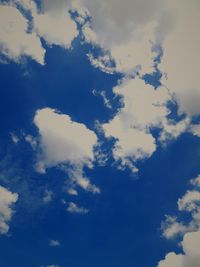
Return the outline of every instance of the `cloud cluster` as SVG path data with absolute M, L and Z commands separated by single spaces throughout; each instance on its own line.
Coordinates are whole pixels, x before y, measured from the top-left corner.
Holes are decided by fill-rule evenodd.
M 172 239 L 178 235 L 182 235 L 188 232 L 200 230 L 200 175 L 196 178 L 191 180 L 191 185 L 194 187 L 190 190 L 188 190 L 182 198 L 178 199 L 177 206 L 178 204 L 178 209 L 180 212 L 184 212 L 188 213 L 191 217 L 191 221 L 187 224 L 183 222 L 178 221 L 176 217 L 175 216 L 171 216 L 167 215 L 165 223 L 164 221 L 162 225 L 163 232 L 163 236 L 168 239 Z
M 92 2 L 88 0 L 78 0 L 79 6 L 78 11 L 81 13 L 80 17 L 83 18 L 83 11 L 85 8 L 89 11 L 84 13 L 86 17 L 90 14 L 92 22 L 88 24 L 88 21 L 83 25 L 82 30 L 86 42 L 92 43 L 101 47 L 106 51 L 110 53 L 111 57 L 115 60 L 116 65 L 114 69 L 119 72 L 131 74 L 138 70 L 141 74 L 153 72 L 155 63 L 153 62 L 159 53 L 159 50 L 155 49 L 156 45 L 159 44 L 163 37 L 170 29 L 172 22 L 171 17 L 165 4 L 166 0 L 161 1 L 155 0 L 146 1 L 132 0 L 134 1 L 127 0 L 123 1 L 115 0 L 102 1 L 98 0 Z M 97 61 L 101 62 L 101 57 L 96 59 L 95 63 L 97 66 Z M 104 69 L 105 67 L 99 64 L 100 68 Z
M 142 79 L 136 78 L 134 79 L 125 79 L 117 86 L 113 89 L 114 93 L 122 96 L 123 106 L 112 120 L 102 126 L 105 133 L 106 137 L 114 137 L 116 140 L 115 146 L 113 150 L 113 155 L 116 160 L 120 160 L 122 166 L 127 166 L 132 169 L 133 172 L 137 171 L 134 164 L 135 161 L 150 157 L 156 149 L 156 141 L 150 130 L 155 127 L 161 127 L 166 118 L 169 113 L 167 106 L 168 101 L 170 100 L 170 96 L 165 88 L 161 87 L 156 89 L 153 86 L 146 84 Z
M 199 13 L 200 7 L 198 1 L 194 0 L 190 1 L 184 0 L 171 1 L 165 0 L 160 1 L 154 0 L 147 1 L 129 0 L 122 1 L 106 0 L 100 1 L 78 0 L 80 6 L 87 8 L 92 18 L 91 24 L 86 23 L 83 28 L 83 32 L 86 42 L 91 42 L 99 45 L 110 53 L 116 64 L 115 70 L 127 74 L 133 73 L 138 70 L 141 74 L 150 73 L 154 70 L 154 61 L 160 51 L 154 48 L 159 46 L 162 48 L 163 54 L 159 68 L 163 75 L 162 80 L 163 85 L 167 86 L 178 102 L 179 106 L 179 112 L 183 112 L 190 116 L 197 116 L 200 112 L 199 102 L 200 96 L 200 80 L 198 71 L 200 67 L 200 60 L 198 51 L 200 44 L 200 36 L 197 34 L 200 23 Z M 101 68 L 106 69 L 100 57 L 90 62 Z
M 100 193 L 99 189 L 94 185 L 90 183 L 89 179 L 84 174 L 84 167 L 92 168 L 94 159 L 94 148 L 97 143 L 97 138 L 94 132 L 88 129 L 84 124 L 73 122 L 69 116 L 58 112 L 49 108 L 45 108 L 37 111 L 34 120 L 34 122 L 38 129 L 40 134 L 39 141 L 39 146 L 40 152 L 38 156 L 38 161 L 36 166 L 36 170 L 44 174 L 47 168 L 58 167 L 67 172 L 70 179 L 70 189 L 77 185 L 87 191 L 94 193 Z
M 184 238 L 181 244 L 183 250 L 183 254 L 177 254 L 173 252 L 167 254 L 164 260 L 160 261 L 157 267 L 172 267 L 170 266 L 177 267 L 199 267 L 200 259 L 199 245 L 200 243 L 200 231 L 196 232 L 193 232 L 185 234 Z
M 50 4 L 51 1 L 42 1 L 41 6 L 41 10 L 39 10 L 34 1 L 30 0 L 12 0 L 5 4 L 0 4 L 0 42 L 2 53 L 9 58 L 19 63 L 24 56 L 28 56 L 35 60 L 40 64 L 44 64 L 45 60 L 45 49 L 42 45 L 41 38 L 45 40 L 48 45 L 59 45 L 65 48 L 69 48 L 73 40 L 78 34 L 77 26 L 74 20 L 72 20 L 69 11 L 69 6 L 64 1 L 62 6 Z M 31 19 L 26 16 L 27 13 L 31 14 Z M 22 8 L 25 12 L 20 12 Z
M 7 189 L 1 186 L 0 187 L 0 232 L 1 234 L 5 234 L 7 233 L 9 229 L 9 225 L 8 224 L 13 214 L 12 206 L 18 199 L 18 195 L 17 193 L 13 193 Z
M 36 34 L 35 32 L 28 32 L 28 21 L 19 11 L 19 10 L 12 6 L 0 5 L 0 40 L 1 52 L 6 56 L 15 61 L 19 61 L 22 56 L 29 56 L 41 64 L 44 64 L 44 57 L 45 51 L 41 44 L 40 38 Z
M 191 221 L 187 224 L 183 222 L 178 222 L 176 217 L 168 216 L 165 222 L 162 227 L 163 229 L 163 235 L 168 239 L 173 238 L 179 235 L 183 236 L 183 240 L 181 244 L 183 250 L 183 254 L 177 254 L 173 252 L 167 254 L 164 260 L 159 262 L 158 267 L 168 267 L 172 266 L 177 267 L 198 267 L 200 262 L 200 252 L 199 248 L 200 240 L 200 175 L 196 179 L 192 179 L 191 182 L 194 188 L 193 190 L 188 190 L 184 196 L 178 200 L 178 207 L 179 211 L 189 213 L 191 217 Z

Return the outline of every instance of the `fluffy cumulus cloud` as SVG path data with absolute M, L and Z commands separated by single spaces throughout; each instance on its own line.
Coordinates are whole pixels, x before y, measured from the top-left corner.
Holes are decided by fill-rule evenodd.
M 0 187 L 0 232 L 1 234 L 5 234 L 7 233 L 9 229 L 9 225 L 8 224 L 13 214 L 12 205 L 16 202 L 18 198 L 18 194 L 17 193 L 13 193 L 7 189 L 1 186 Z
M 67 1 L 60 1 L 60 5 L 52 1 L 42 0 L 42 9 L 39 14 L 35 13 L 34 16 L 34 24 L 35 30 L 39 36 L 43 37 L 49 45 L 55 44 L 66 48 L 70 47 L 73 40 L 78 34 L 77 27 L 75 21 L 71 19 L 69 11 L 70 6 Z
M 183 254 L 177 254 L 173 252 L 168 253 L 165 257 L 165 259 L 159 262 L 158 267 L 168 267 L 172 266 L 177 267 L 198 267 L 200 262 L 200 252 L 199 248 L 200 240 L 200 180 L 199 176 L 196 178 L 191 180 L 191 183 L 194 188 L 193 190 L 188 190 L 184 196 L 178 200 L 178 207 L 179 211 L 189 213 L 191 216 L 191 220 L 187 225 L 183 222 L 178 222 L 176 217 L 168 216 L 166 221 L 163 225 L 163 234 L 167 239 L 172 238 L 178 235 L 183 235 L 183 240 L 181 244 L 183 250 Z
M 173 252 L 167 254 L 164 260 L 160 261 L 158 265 L 156 266 L 161 267 L 172 267 L 170 266 L 177 267 L 199 267 L 200 259 L 200 253 L 199 249 L 200 239 L 200 231 L 196 232 L 193 232 L 185 234 L 183 241 L 181 245 L 183 249 L 183 254 L 177 254 Z
M 86 190 L 95 193 L 99 193 L 99 189 L 94 185 L 92 185 L 87 177 L 85 177 L 83 169 L 85 167 L 92 168 L 93 163 L 94 159 L 94 147 L 97 143 L 97 138 L 94 132 L 88 129 L 84 124 L 73 122 L 69 116 L 64 114 L 61 114 L 56 111 L 49 108 L 44 108 L 46 109 L 38 110 L 34 119 L 34 123 L 38 128 L 40 136 L 40 148 L 41 152 L 38 157 L 38 162 L 36 167 L 39 172 L 44 173 L 48 167 L 49 168 L 59 166 L 68 173 L 71 182 L 73 187 L 74 183 Z
M 28 56 L 35 60 L 40 64 L 44 64 L 45 49 L 42 45 L 40 38 L 42 38 L 50 45 L 58 45 L 68 49 L 70 47 L 73 40 L 78 34 L 76 23 L 71 17 L 69 12 L 70 6 L 67 1 L 63 1 L 62 6 L 60 2 L 56 5 L 51 1 L 42 1 L 40 11 L 37 7 L 35 1 L 29 0 L 11 0 L 6 4 L 0 4 L 0 42 L 2 53 L 6 56 L 15 61 L 19 62 L 22 56 Z M 31 14 L 31 20 L 28 20 L 20 11 L 20 7 Z
M 188 190 L 182 198 L 178 199 L 177 205 L 180 212 L 184 212 L 188 213 L 191 217 L 191 221 L 187 224 L 178 220 L 175 216 L 171 216 L 167 215 L 165 223 L 164 221 L 162 225 L 163 232 L 163 236 L 168 239 L 172 239 L 178 235 L 183 235 L 188 232 L 200 230 L 200 180 L 199 176 L 196 178 L 191 180 L 191 184 L 193 188 L 190 190 Z
M 121 160 L 122 166 L 126 165 L 134 171 L 136 171 L 133 161 L 150 157 L 156 149 L 156 141 L 149 130 L 153 127 L 161 127 L 166 120 L 166 117 L 169 113 L 167 106 L 168 101 L 170 100 L 170 96 L 165 88 L 161 87 L 157 89 L 147 84 L 142 80 L 138 78 L 133 79 L 125 79 L 118 86 L 113 89 L 114 93 L 122 96 L 123 106 L 112 120 L 102 126 L 107 137 L 113 137 L 117 140 L 113 152 L 114 158 L 117 160 Z
M 44 63 L 44 57 L 45 51 L 41 44 L 39 37 L 33 32 L 28 32 L 28 21 L 14 6 L 0 5 L 0 40 L 1 52 L 6 56 L 15 61 L 20 61 L 23 55 L 28 56 L 42 64 Z

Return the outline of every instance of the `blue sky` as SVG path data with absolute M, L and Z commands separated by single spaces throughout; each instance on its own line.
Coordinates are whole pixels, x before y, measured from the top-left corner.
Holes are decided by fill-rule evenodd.
M 200 104 L 199 54 L 197 49 L 200 41 L 196 27 L 200 24 L 199 13 L 199 4 L 196 0 L 172 2 L 168 0 L 133 1 L 99 0 L 55 1 L 12 0 L 0 2 L 0 214 L 0 266 L 5 267 L 123 267 L 200 267 L 200 138 Z

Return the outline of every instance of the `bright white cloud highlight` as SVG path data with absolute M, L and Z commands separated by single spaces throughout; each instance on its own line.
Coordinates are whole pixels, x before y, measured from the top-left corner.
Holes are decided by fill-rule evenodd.
M 18 195 L 17 193 L 13 193 L 5 188 L 1 186 L 0 187 L 0 234 L 6 234 L 9 230 L 9 226 L 8 224 L 12 217 L 13 213 L 12 206 L 18 199 Z
M 94 147 L 97 143 L 97 138 L 94 132 L 88 129 L 84 124 L 73 122 L 69 116 L 64 114 L 61 114 L 50 108 L 46 108 L 38 111 L 37 110 L 34 120 L 35 125 L 37 126 L 40 134 L 40 148 L 41 152 L 38 159 L 37 168 L 38 172 L 44 173 L 48 167 L 49 168 L 58 166 L 62 166 L 62 169 L 66 170 L 70 178 L 72 184 L 77 184 L 85 190 L 90 191 L 94 193 L 99 193 L 99 189 L 94 185 L 91 184 L 88 178 L 85 178 L 83 168 L 86 167 L 91 168 L 94 160 Z

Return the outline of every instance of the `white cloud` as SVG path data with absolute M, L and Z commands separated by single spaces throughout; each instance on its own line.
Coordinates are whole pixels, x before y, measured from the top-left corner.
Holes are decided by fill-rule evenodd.
M 37 141 L 36 140 L 32 135 L 28 134 L 29 135 L 25 135 L 24 140 L 25 138 L 25 141 L 29 143 L 34 150 L 37 146 Z
M 134 36 L 139 28 L 153 20 L 157 12 L 160 7 L 159 1 L 153 0 L 147 2 L 144 0 L 136 0 L 132 1 L 130 0 L 126 0 L 122 2 L 118 0 L 98 0 L 94 1 L 86 0 L 79 0 L 80 5 L 86 7 L 89 11 L 93 19 L 93 26 L 94 30 L 97 34 L 100 41 L 102 43 L 106 46 L 110 46 L 117 43 L 123 43 L 124 41 L 131 40 Z
M 180 199 L 178 201 L 178 207 L 180 211 L 186 211 L 190 212 L 197 209 L 199 207 L 200 201 L 200 191 L 192 190 L 194 191 L 187 191 L 185 195 Z
M 199 267 L 200 259 L 200 252 L 199 248 L 200 240 L 200 231 L 196 232 L 193 232 L 185 234 L 183 241 L 181 245 L 183 249 L 183 254 L 177 254 L 173 252 L 167 254 L 164 260 L 160 261 L 158 265 L 156 266 L 161 267 Z
M 101 71 L 102 71 L 109 74 L 113 74 L 115 72 L 115 68 L 116 67 L 112 66 L 112 59 L 110 55 L 106 54 L 96 57 L 93 57 L 95 56 L 91 53 L 88 53 L 87 55 L 90 62 L 93 67 L 101 69 Z
M 156 149 L 156 141 L 150 132 L 150 127 L 161 127 L 163 121 L 169 113 L 166 105 L 170 98 L 167 90 L 163 87 L 156 89 L 149 85 L 139 78 L 133 79 L 125 79 L 118 86 L 113 89 L 114 93 L 123 96 L 123 106 L 112 120 L 102 126 L 105 132 L 106 137 L 113 137 L 117 139 L 113 152 L 114 158 L 117 160 L 121 160 L 122 166 L 129 166 L 133 171 L 137 171 L 133 163 L 134 161 L 150 157 Z
M 49 243 L 50 246 L 53 247 L 57 247 L 61 245 L 59 240 L 50 240 Z
M 189 130 L 190 126 L 190 119 L 187 117 L 177 122 L 168 119 L 164 120 L 163 121 L 162 126 L 162 130 L 159 139 L 160 142 L 165 145 L 168 140 L 174 139 L 178 138 L 181 134 Z
M 191 183 L 192 185 L 197 187 L 200 188 L 200 175 L 198 175 L 197 178 L 191 180 Z
M 53 197 L 53 192 L 49 190 L 45 190 L 45 192 L 43 198 L 43 202 L 46 204 L 51 202 Z
M 49 108 L 45 108 L 37 111 L 34 120 L 35 125 L 38 127 L 40 135 L 40 148 L 41 152 L 39 155 L 37 166 L 37 170 L 43 174 L 47 168 L 62 166 L 60 167 L 69 174 L 70 182 L 72 187 L 75 183 L 85 190 L 90 191 L 94 193 L 98 193 L 100 192 L 98 188 L 90 183 L 89 179 L 85 177 L 83 169 L 85 167 L 92 168 L 93 163 L 94 159 L 94 147 L 97 143 L 97 138 L 94 132 L 88 129 L 84 124 L 73 122 L 69 116 L 64 114 L 61 114 Z
M 163 260 L 158 263 L 157 267 L 199 267 L 200 259 L 200 252 L 199 248 L 200 240 L 200 183 L 200 179 L 198 175 L 197 178 L 191 180 L 191 185 L 195 188 L 192 190 L 188 190 L 184 196 L 178 200 L 178 207 L 179 211 L 189 213 L 191 217 L 191 221 L 187 224 L 183 222 L 178 222 L 176 217 L 168 216 L 166 220 L 163 225 L 163 235 L 168 239 L 173 238 L 179 235 L 183 236 L 183 240 L 181 244 L 184 253 L 178 254 L 172 252 L 168 253 Z
M 14 144 L 16 144 L 20 141 L 19 137 L 15 134 L 14 133 L 10 133 L 11 139 Z
M 87 209 L 82 207 L 78 207 L 76 203 L 70 202 L 68 205 L 67 211 L 71 213 L 84 214 L 86 214 L 90 211 Z
M 200 137 L 200 124 L 194 124 L 196 125 L 191 125 L 190 129 L 189 129 L 191 133 L 195 136 Z
M 167 79 L 163 76 L 162 82 L 169 88 L 171 92 L 175 93 L 175 96 L 179 104 L 179 111 L 188 113 L 191 116 L 200 114 L 200 107 L 199 103 L 200 99 L 200 78 L 199 74 L 200 64 L 200 55 L 199 51 L 200 43 L 200 37 L 198 33 L 200 25 L 200 17 L 199 15 L 200 9 L 198 1 L 193 0 L 189 1 L 185 0 L 179 0 L 175 1 L 166 1 L 167 5 L 171 10 L 174 15 L 174 25 L 165 37 L 163 43 L 163 52 L 164 52 L 159 69 L 164 73 L 166 73 Z
M 106 95 L 106 91 L 98 91 L 94 89 L 92 92 L 94 96 L 101 96 L 103 100 L 105 106 L 110 109 L 112 108 L 112 106 L 109 99 L 108 99 Z
M 189 225 L 185 225 L 184 223 L 180 222 L 177 221 L 177 217 L 167 215 L 166 218 L 166 219 L 162 224 L 163 236 L 167 239 L 172 239 L 177 236 L 180 235 L 182 236 L 189 231 L 191 231 L 195 230 L 193 223 Z
M 67 5 L 62 6 L 62 8 L 58 5 L 54 6 L 48 5 L 47 4 L 41 14 L 34 14 L 34 27 L 36 32 L 39 36 L 44 38 L 49 45 L 56 44 L 54 45 L 59 45 L 63 47 L 68 48 L 70 47 L 73 40 L 78 34 L 76 23 L 71 19 Z M 60 8 L 55 8 L 58 7 Z
M 78 33 L 76 22 L 72 19 L 69 12 L 70 8 L 69 1 L 63 1 L 55 4 L 55 2 L 43 0 L 41 4 L 42 9 L 39 11 L 34 1 L 30 0 L 10 0 L 6 5 L 4 4 L 0 5 L 0 38 L 1 52 L 9 58 L 17 62 L 21 62 L 22 56 L 28 56 L 35 60 L 40 64 L 44 64 L 45 50 L 40 40 L 40 37 L 44 38 L 48 45 L 58 45 L 66 48 L 70 48 L 71 44 L 75 37 L 77 37 Z M 30 21 L 21 13 L 19 7 L 23 7 L 25 10 L 30 12 L 31 16 Z
M 8 224 L 13 214 L 12 205 L 16 202 L 18 198 L 18 194 L 17 193 L 13 193 L 1 186 L 0 187 L 0 232 L 1 234 L 5 234 L 7 233 L 9 229 L 9 225 Z
M 104 49 L 110 51 L 111 55 L 116 62 L 116 66 L 115 70 L 124 73 L 134 73 L 136 70 L 143 74 L 146 73 L 151 73 L 154 69 L 154 59 L 158 54 L 158 50 L 152 49 L 156 43 L 162 39 L 162 36 L 168 32 L 171 24 L 171 17 L 169 20 L 168 10 L 166 10 L 165 1 L 151 0 L 147 1 L 143 0 L 133 0 L 135 1 L 127 0 L 123 1 L 115 0 L 99 0 L 95 1 L 85 0 L 78 0 L 80 5 L 88 10 L 92 18 L 92 22 L 90 26 L 88 22 L 83 26 L 83 32 L 86 42 L 90 42 L 97 44 Z M 105 62 L 100 62 L 99 67 L 105 68 L 101 64 Z
M 0 5 L 0 40 L 1 52 L 9 58 L 15 61 L 20 62 L 23 55 L 28 56 L 35 60 L 41 64 L 44 64 L 44 57 L 45 51 L 41 44 L 39 37 L 33 32 L 31 33 L 27 32 L 28 26 L 28 21 L 16 8 L 12 6 Z
M 139 37 L 133 40 L 127 41 L 126 43 L 118 44 L 113 45 L 110 50 L 112 58 L 116 61 L 116 71 L 128 74 L 133 74 L 136 72 L 140 72 L 141 74 L 150 73 L 154 72 L 154 60 L 157 55 L 157 50 L 153 50 L 153 43 L 152 45 L 154 23 L 149 25 L 139 31 L 142 31 L 138 33 Z
M 125 73 L 135 73 L 135 69 L 141 73 L 148 73 L 152 72 L 154 68 L 154 64 L 153 60 L 159 51 L 152 50 L 152 42 L 157 45 L 161 45 L 164 53 L 161 63 L 159 67 L 163 74 L 166 73 L 162 78 L 162 83 L 168 87 L 175 97 L 179 104 L 179 112 L 185 112 L 191 116 L 199 114 L 200 110 L 199 100 L 200 98 L 200 80 L 199 76 L 200 60 L 200 56 L 198 52 L 200 44 L 200 38 L 197 33 L 200 26 L 200 20 L 199 13 L 200 7 L 197 0 L 193 0 L 189 1 L 185 0 L 170 1 L 166 0 L 159 1 L 153 0 L 149 1 L 127 0 L 123 1 L 109 0 L 99 0 L 95 1 L 85 0 L 79 0 L 80 5 L 87 8 L 92 17 L 91 30 L 87 22 L 86 29 L 82 29 L 85 35 L 86 41 L 90 41 L 109 51 L 111 55 L 116 62 L 116 70 Z M 104 63 L 101 59 L 96 58 L 95 65 L 103 69 L 105 68 Z
M 77 190 L 76 190 L 73 188 L 68 188 L 67 191 L 68 194 L 71 195 L 77 196 L 78 194 Z
M 178 199 L 177 206 L 178 204 L 178 210 L 181 212 L 187 212 L 191 217 L 191 219 L 187 224 L 183 222 L 177 220 L 177 217 L 170 216 L 166 216 L 166 220 L 162 224 L 163 236 L 168 239 L 172 239 L 178 235 L 183 235 L 188 232 L 200 230 L 200 197 L 199 176 L 196 178 L 191 180 L 191 185 L 195 188 L 192 190 L 188 190 L 182 198 Z

